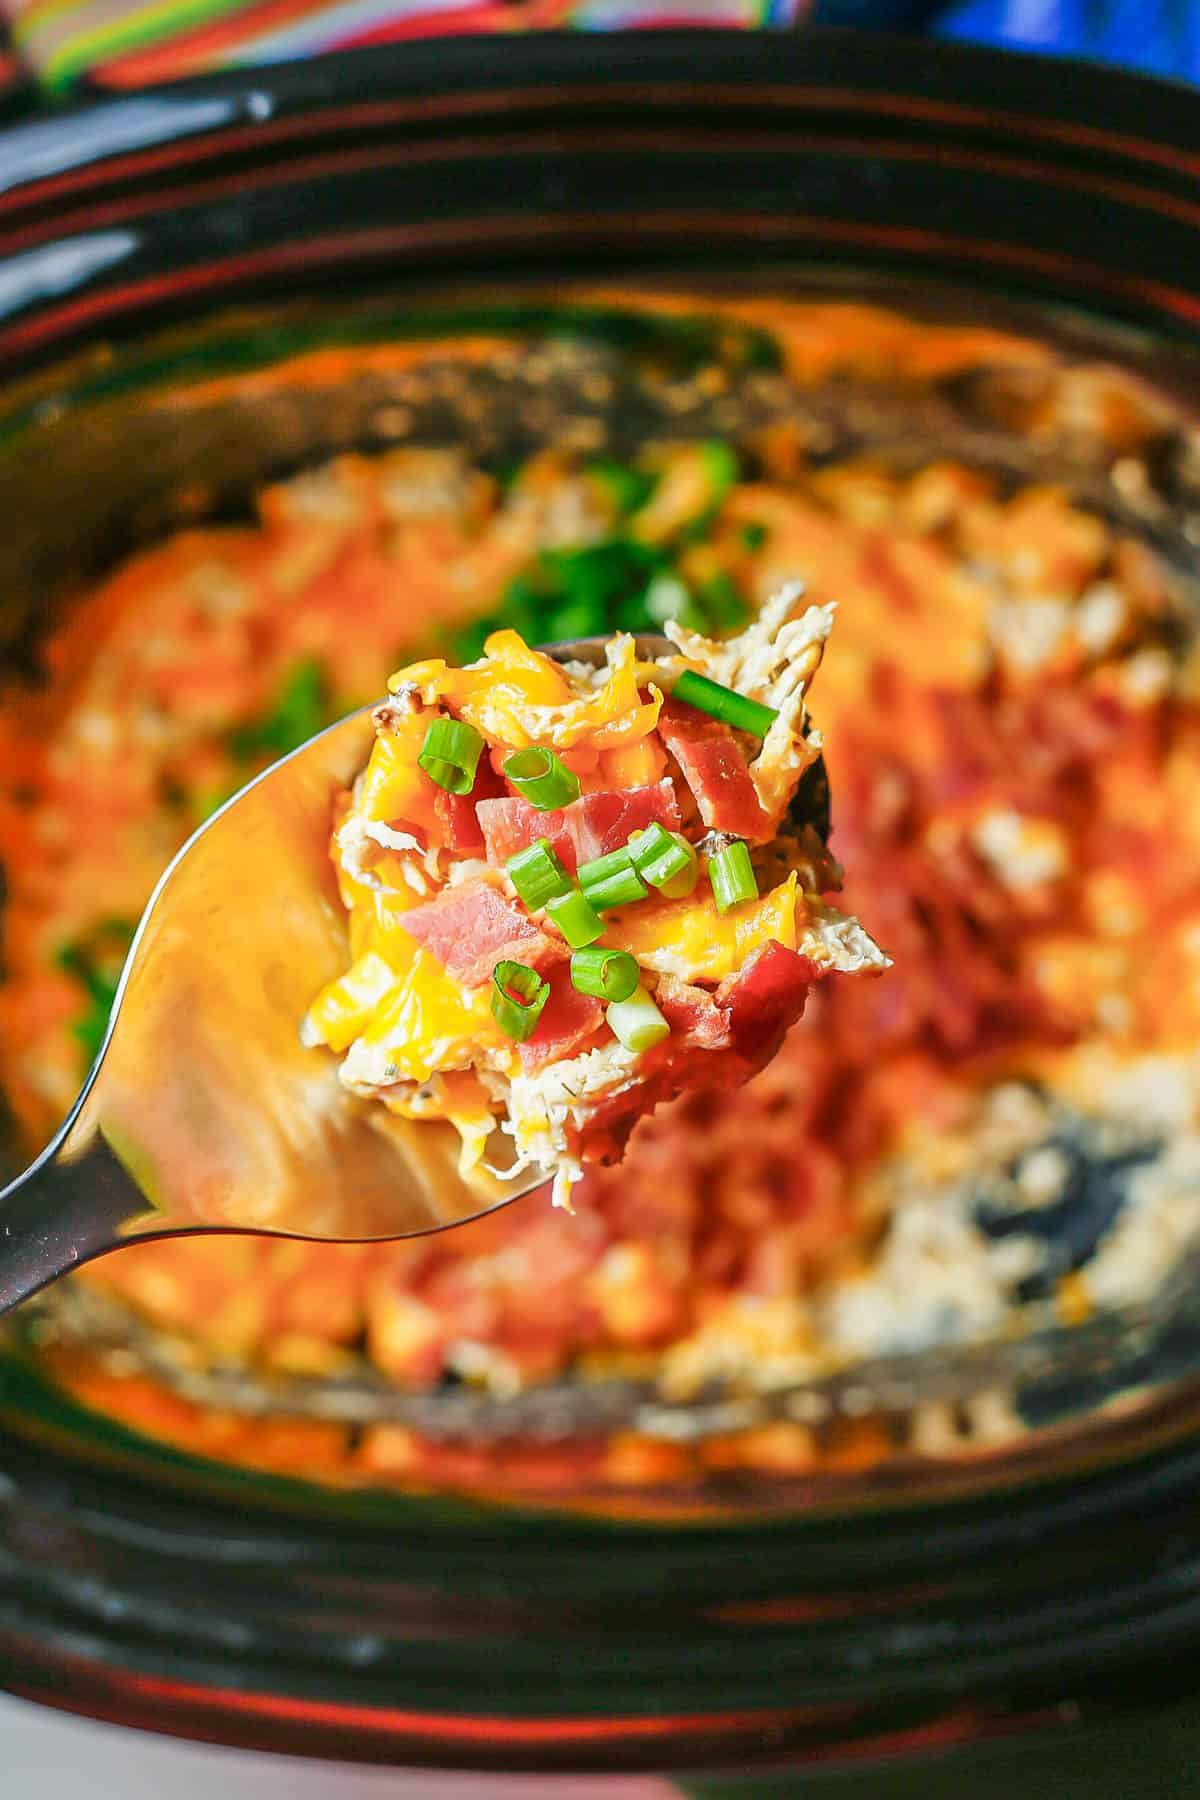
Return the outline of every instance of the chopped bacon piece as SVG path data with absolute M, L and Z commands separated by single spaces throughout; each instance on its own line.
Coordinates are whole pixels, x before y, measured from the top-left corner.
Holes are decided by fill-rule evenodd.
M 573 836 L 566 821 L 569 808 L 540 811 L 522 798 L 510 796 L 483 802 L 477 813 L 485 844 L 488 861 L 501 868 L 510 857 L 540 838 L 545 838 L 570 872 L 574 872 L 578 862 Z
M 813 962 L 773 941 L 757 950 L 738 974 L 729 978 L 713 995 L 669 976 L 660 978 L 655 999 L 673 1027 L 671 1037 L 643 1057 L 636 1082 L 600 1102 L 587 1120 L 583 1144 L 584 1161 L 606 1163 L 616 1159 L 636 1122 L 652 1109 L 690 1089 L 726 1092 L 741 1085 L 769 1063 L 786 1031 L 801 1018 L 809 990 L 820 974 Z
M 672 1027 L 672 1049 L 716 1050 L 730 1048 L 756 1061 L 801 1015 L 808 990 L 819 975 L 814 963 L 773 941 L 757 949 L 741 970 L 721 985 L 714 993 L 666 974 L 660 977 L 654 999 Z
M 568 965 L 560 963 L 546 974 L 550 984 L 550 992 L 533 1035 L 519 1046 L 520 1059 L 525 1071 L 533 1071 L 548 1062 L 569 1058 L 577 1053 L 585 1041 L 596 1033 L 604 1019 L 603 1005 L 599 999 L 580 992 L 572 985 Z
M 674 756 L 695 799 L 704 824 L 711 829 L 727 832 L 752 842 L 767 842 L 775 835 L 775 825 L 760 803 L 745 757 L 730 727 L 681 702 L 667 701 L 661 712 L 658 729 L 662 742 Z
M 434 809 L 438 820 L 441 845 L 453 851 L 483 853 L 484 840 L 477 816 L 475 801 L 469 796 L 458 796 L 439 789 L 434 797 Z
M 655 994 L 656 1003 L 671 1027 L 673 1043 L 677 1046 L 709 1050 L 723 1048 L 731 1042 L 730 1017 L 711 992 L 665 973 L 660 977 Z
M 623 846 L 633 832 L 658 821 L 668 829 L 678 831 L 681 821 L 675 793 L 669 780 L 620 792 L 587 793 L 566 807 L 542 812 L 520 797 L 480 801 L 477 810 L 490 861 L 498 866 L 539 838 L 546 838 L 571 873 L 578 865 Z
M 820 975 L 816 965 L 809 959 L 772 940 L 755 951 L 741 970 L 717 989 L 716 1001 L 728 1014 L 734 1048 L 761 1064 L 771 1056 L 783 1035 L 801 1017 L 809 990 Z
M 560 940 L 549 938 L 522 910 L 482 877 L 445 890 L 432 901 L 403 913 L 404 928 L 466 988 L 487 984 L 497 963 L 508 958 L 540 969 L 568 954 Z
M 507 791 L 506 784 L 485 757 L 479 764 L 474 785 L 469 795 L 459 797 L 438 787 L 432 797 L 439 828 L 438 842 L 441 847 L 465 853 L 483 853 L 485 845 L 476 810 L 478 804 L 504 795 Z

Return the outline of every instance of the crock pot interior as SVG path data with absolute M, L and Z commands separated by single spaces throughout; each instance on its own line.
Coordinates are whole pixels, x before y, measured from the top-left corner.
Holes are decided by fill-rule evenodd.
M 588 289 L 437 292 L 358 296 L 347 302 L 304 301 L 214 315 L 45 370 L 17 389 L 0 421 L 0 512 L 13 523 L 0 546 L 0 592 L 4 592 L 4 661 L 16 677 L 36 679 L 38 639 L 76 590 L 133 551 L 188 523 L 248 517 L 260 485 L 348 450 L 379 450 L 400 441 L 464 444 L 479 457 L 504 462 L 540 446 L 527 391 L 477 370 L 466 404 L 437 396 L 414 415 L 402 376 L 363 368 L 331 387 L 298 381 L 255 385 L 253 374 L 305 349 L 408 340 L 427 341 L 434 360 L 441 337 L 491 324 L 532 338 L 560 336 L 606 349 L 632 347 L 669 367 L 715 356 L 741 372 L 772 368 L 770 333 L 721 320 L 716 308 L 721 294 L 751 292 L 883 300 L 929 320 L 1002 322 L 1082 358 L 1115 360 L 1186 402 L 1200 386 L 1191 358 L 1145 334 L 1070 309 L 1005 300 L 960 285 L 900 283 L 880 269 L 734 271 L 717 269 L 669 286 L 712 301 L 715 311 L 681 320 L 643 300 L 597 301 Z M 810 396 L 828 462 L 869 450 L 910 468 L 939 454 L 955 454 L 1012 482 L 1058 478 L 1093 505 L 1148 537 L 1180 569 L 1200 515 L 1200 482 L 1183 436 L 1167 431 L 1155 450 L 1150 490 L 1130 500 L 1108 462 L 1086 445 L 1038 444 L 1004 427 L 1004 397 L 967 380 L 927 404 L 887 386 L 834 381 Z M 1069 1384 L 1042 1410 L 1047 1423 L 1089 1410 L 1123 1361 L 1124 1326 L 1114 1340 L 1072 1339 L 1092 1385 Z M 645 413 L 644 395 L 618 390 L 603 412 L 606 443 L 626 453 L 665 425 Z M 1058 1344 L 1028 1343 L 1024 1373 L 1068 1377 Z M 986 1377 L 967 1355 L 942 1367 L 952 1393 Z M 686 432 L 695 424 L 666 420 L 665 429 Z

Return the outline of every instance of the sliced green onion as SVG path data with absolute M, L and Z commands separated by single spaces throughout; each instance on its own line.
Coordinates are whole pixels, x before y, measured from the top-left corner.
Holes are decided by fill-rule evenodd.
M 757 897 L 759 890 L 748 847 L 742 840 L 735 840 L 708 861 L 708 873 L 717 910 L 723 914 L 738 904 Z
M 697 852 L 681 834 L 668 832 L 658 821 L 654 821 L 644 831 L 634 834 L 627 847 L 635 868 L 643 880 L 669 898 L 681 898 L 692 892 L 697 883 L 699 871 Z
M 493 971 L 491 1009 L 496 1022 L 509 1037 L 518 1042 L 525 1042 L 534 1032 L 549 994 L 549 984 L 530 966 L 514 961 L 500 961 Z
M 466 796 L 473 788 L 479 759 L 484 746 L 483 736 L 470 723 L 442 717 L 430 724 L 417 760 L 419 766 L 438 786 L 453 794 Z
M 665 847 L 670 840 L 670 835 L 660 821 L 654 820 L 648 826 L 635 830 L 631 835 L 625 847 L 635 867 L 640 868 L 642 862 L 650 860 Z
M 670 1026 L 647 991 L 640 985 L 628 999 L 610 1004 L 605 1011 L 608 1024 L 622 1045 L 629 1051 L 639 1054 L 652 1048 L 670 1035 Z
M 541 838 L 506 860 L 506 871 L 524 905 L 532 912 L 545 906 L 554 897 L 569 894 L 572 885 L 568 873 L 547 839 Z
M 593 943 L 604 933 L 604 924 L 596 910 L 580 891 L 573 890 L 549 900 L 546 909 L 547 916 L 553 922 L 572 949 L 579 949 Z
M 636 960 L 629 952 L 593 946 L 574 951 L 571 959 L 570 972 L 573 986 L 582 993 L 616 1003 L 628 1000 L 639 986 L 639 968 Z
M 580 797 L 581 785 L 578 777 L 566 767 L 551 749 L 540 747 L 533 747 L 513 754 L 503 765 L 503 773 L 522 797 L 539 810 L 550 811 L 566 806 Z
M 778 714 L 775 710 L 716 682 L 688 668 L 676 680 L 672 691 L 673 697 L 737 729 L 746 731 L 760 738 L 764 738 Z
M 635 868 L 627 848 L 622 848 L 581 865 L 578 870 L 578 877 L 584 896 L 597 911 L 609 910 L 645 899 L 649 893 Z

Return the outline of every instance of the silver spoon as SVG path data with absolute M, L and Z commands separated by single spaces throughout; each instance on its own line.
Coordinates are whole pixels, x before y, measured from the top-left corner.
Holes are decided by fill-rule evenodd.
M 266 771 L 222 807 L 184 846 L 158 883 L 133 940 L 102 1047 L 70 1116 L 41 1156 L 0 1193 L 0 1313 L 67 1271 L 132 1238 L 226 1230 L 334 1240 L 384 1239 L 426 1233 L 464 1222 L 544 1185 L 548 1175 L 532 1169 L 506 1180 L 480 1169 L 466 1179 L 458 1172 L 458 1132 L 440 1121 L 406 1121 L 340 1087 L 334 1059 L 301 1046 L 298 1027 L 316 991 L 346 968 L 345 920 L 328 853 L 332 792 L 349 784 L 365 763 L 373 741 L 372 706 L 327 729 Z M 806 777 L 797 812 L 827 835 L 828 797 L 819 763 Z M 589 639 L 548 647 L 559 661 L 602 662 L 604 639 Z M 486 1159 L 496 1169 L 511 1162 L 511 1142 L 497 1130 Z M 672 652 L 666 639 L 642 638 L 638 649 L 647 660 Z

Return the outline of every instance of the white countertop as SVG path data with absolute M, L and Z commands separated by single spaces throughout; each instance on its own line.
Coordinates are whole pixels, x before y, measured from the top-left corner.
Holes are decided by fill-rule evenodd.
M 5 1800 L 536 1800 L 678 1800 L 678 1791 L 670 1782 L 651 1777 L 607 1778 L 506 1776 L 424 1772 L 309 1761 L 196 1744 L 83 1720 L 0 1694 L 0 1792 Z

